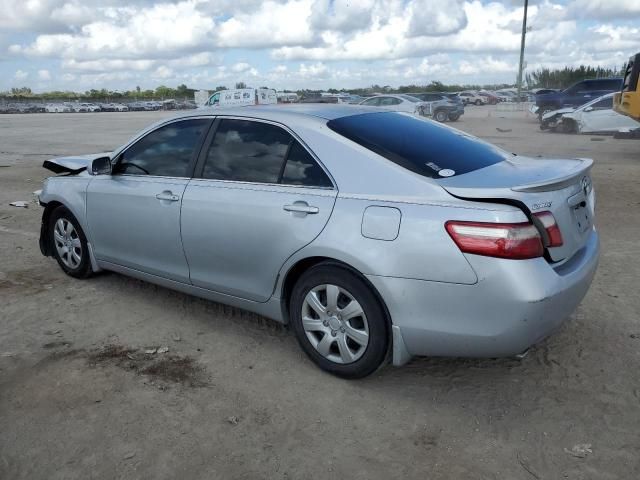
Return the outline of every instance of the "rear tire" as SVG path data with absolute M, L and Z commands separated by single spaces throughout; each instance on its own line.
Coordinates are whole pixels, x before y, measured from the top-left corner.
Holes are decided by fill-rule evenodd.
M 443 110 L 439 110 L 435 112 L 434 119 L 439 122 L 442 123 L 443 123 L 447 120 L 448 116 L 447 112 Z
M 289 307 L 291 324 L 301 348 L 314 363 L 322 369 L 342 378 L 355 379 L 369 375 L 379 368 L 385 360 L 389 346 L 389 328 L 386 314 L 370 286 L 356 274 L 345 268 L 335 264 L 323 263 L 311 268 L 302 274 L 296 283 L 291 294 Z
M 49 221 L 48 231 L 51 244 L 50 250 L 63 271 L 67 274 L 73 277 L 82 279 L 91 276 L 93 272 L 91 267 L 86 237 L 76 218 L 73 215 L 66 207 L 60 206 L 53 211 L 50 216 Z

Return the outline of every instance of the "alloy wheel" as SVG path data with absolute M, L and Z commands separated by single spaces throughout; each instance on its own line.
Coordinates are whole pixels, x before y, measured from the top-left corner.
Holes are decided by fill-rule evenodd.
M 82 258 L 82 245 L 78 234 L 72 223 L 67 218 L 60 218 L 55 222 L 54 233 L 54 241 L 57 252 L 62 262 L 70 269 L 76 269 L 80 265 Z

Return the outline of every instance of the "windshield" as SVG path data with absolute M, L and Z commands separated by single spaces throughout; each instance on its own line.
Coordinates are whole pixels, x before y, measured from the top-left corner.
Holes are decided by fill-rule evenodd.
M 339 134 L 399 165 L 415 173 L 432 178 L 446 177 L 470 172 L 503 161 L 509 156 L 507 152 L 458 130 L 411 115 L 397 112 L 376 112 L 338 118 L 328 122 L 327 126 Z

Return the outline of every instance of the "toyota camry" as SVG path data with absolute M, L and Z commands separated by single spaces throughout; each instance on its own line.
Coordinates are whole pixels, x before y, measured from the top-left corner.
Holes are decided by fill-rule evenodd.
M 202 109 L 158 122 L 111 153 L 51 159 L 43 165 L 59 175 L 48 178 L 39 197 L 43 210 L 40 244 L 42 254 L 54 257 L 65 273 L 84 279 L 104 269 L 215 301 L 246 309 L 290 325 L 306 355 L 322 369 L 344 378 L 366 377 L 388 361 L 401 366 L 413 356 L 493 357 L 519 355 L 557 329 L 579 304 L 590 286 L 598 261 L 599 243 L 594 224 L 595 197 L 590 175 L 592 159 L 533 159 L 509 153 L 463 132 L 414 115 L 354 105 L 309 105 L 240 107 L 223 110 Z

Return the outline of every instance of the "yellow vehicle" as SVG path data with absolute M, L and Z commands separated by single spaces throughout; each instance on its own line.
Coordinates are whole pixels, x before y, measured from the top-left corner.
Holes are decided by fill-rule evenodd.
M 615 111 L 621 114 L 626 115 L 640 122 L 640 52 L 629 59 L 624 75 L 622 91 L 614 94 L 613 107 Z

